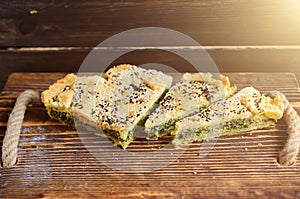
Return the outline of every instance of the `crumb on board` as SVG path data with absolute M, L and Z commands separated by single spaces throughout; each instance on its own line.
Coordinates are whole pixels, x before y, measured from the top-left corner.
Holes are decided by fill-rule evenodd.
M 34 9 L 32 10 L 29 11 L 29 12 L 31 15 L 39 13 L 38 12 L 38 11 Z

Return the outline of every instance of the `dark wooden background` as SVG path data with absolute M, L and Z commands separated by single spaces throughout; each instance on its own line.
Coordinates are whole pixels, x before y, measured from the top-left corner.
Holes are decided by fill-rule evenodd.
M 1 71 L 0 78 L 2 82 L 1 86 L 11 72 L 49 72 L 53 71 L 64 72 L 76 71 L 89 51 L 106 38 L 123 31 L 134 28 L 150 26 L 168 28 L 179 31 L 193 38 L 205 47 L 218 66 L 221 72 L 270 71 L 299 72 L 300 58 L 300 5 L 299 0 L 283 0 L 279 1 L 267 0 L 240 1 L 232 0 L 211 0 L 189 1 L 170 0 L 160 1 L 106 1 L 90 0 L 86 1 L 70 0 L 33 0 L 29 1 L 13 0 L 0 0 L 0 63 Z M 141 64 L 150 60 L 171 65 L 178 68 L 182 67 L 185 63 L 180 60 L 166 56 L 161 52 L 151 51 L 153 52 L 133 52 L 118 60 L 114 63 L 127 62 Z

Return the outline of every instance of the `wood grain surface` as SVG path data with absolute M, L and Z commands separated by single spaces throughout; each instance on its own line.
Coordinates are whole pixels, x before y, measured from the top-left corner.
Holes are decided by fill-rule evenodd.
M 221 72 L 300 72 L 299 66 L 300 62 L 300 47 L 292 47 L 268 46 L 264 47 L 256 46 L 245 46 L 241 47 L 233 46 L 202 46 L 214 61 Z M 81 47 L 77 48 L 25 48 L 6 50 L 0 50 L 0 61 L 3 73 L 12 71 L 17 72 L 68 72 L 77 71 L 83 61 L 93 48 L 91 47 L 86 48 Z M 187 66 L 188 62 L 179 56 L 168 52 L 171 48 L 173 51 L 175 47 L 165 47 L 163 51 L 152 47 L 154 49 L 134 50 L 120 57 L 111 64 L 128 63 L 134 62 L 135 64 L 156 63 L 166 64 L 178 69 L 182 68 L 182 64 Z M 199 56 L 199 51 L 188 47 L 177 46 L 175 49 L 178 51 L 188 51 L 195 56 Z M 104 58 L 111 53 L 118 51 L 109 48 L 98 50 L 99 56 Z
M 37 0 L 26 2 L 18 0 L 3 0 L 0 4 L 0 46 L 16 47 L 49 46 L 94 46 L 105 39 L 120 32 L 133 28 L 152 26 L 174 29 L 190 36 L 203 45 L 300 45 L 300 35 L 299 0 L 278 1 L 266 0 L 241 1 L 229 0 L 220 1 L 214 0 L 191 1 L 187 0 L 148 1 L 144 0 L 117 1 L 109 0 L 103 1 L 91 0 L 87 1 L 71 0 L 43 1 Z
M 141 138 L 133 142 L 126 151 L 138 155 L 127 162 L 121 161 L 124 155 L 116 156 L 103 148 L 103 143 L 86 132 L 78 132 L 49 118 L 41 102 L 37 101 L 27 110 L 18 149 L 19 153 L 18 163 L 14 168 L 8 169 L 0 168 L 0 197 L 7 198 L 230 198 L 300 198 L 300 157 L 294 166 L 287 167 L 278 165 L 277 160 L 278 152 L 282 147 L 287 136 L 285 123 L 281 119 L 274 127 L 218 138 L 215 145 L 204 158 L 197 156 L 201 148 L 206 143 L 194 143 L 178 158 L 171 163 L 154 171 L 146 173 L 141 172 L 129 173 L 134 168 L 147 170 L 153 166 L 166 162 L 176 155 L 177 151 L 172 154 L 165 152 L 159 154 L 155 162 L 148 162 L 147 158 L 139 165 L 134 164 L 141 161 L 139 154 L 147 154 L 165 147 L 172 138 L 168 136 L 158 141 L 149 142 Z M 0 97 L 0 142 L 1 146 L 6 126 L 7 118 L 19 93 L 25 89 L 35 89 L 41 91 L 45 89 L 52 83 L 66 74 L 63 73 L 14 73 L 9 78 Z M 294 73 L 226 73 L 239 88 L 252 85 L 264 93 L 271 90 L 276 89 L 284 93 L 299 113 L 300 109 L 299 99 L 300 95 L 298 84 Z M 100 159 L 93 156 L 96 152 L 102 155 Z M 88 145 L 83 141 L 83 137 L 90 141 Z M 111 163 L 115 163 L 113 167 Z
M 34 0 L 30 1 L 12 0 L 1 0 L 0 5 L 0 80 L 5 81 L 11 72 L 68 72 L 77 71 L 84 58 L 94 46 L 115 34 L 131 29 L 143 27 L 159 27 L 173 29 L 189 36 L 206 48 L 222 72 L 284 72 L 300 72 L 300 25 L 300 16 L 299 12 L 300 2 L 296 0 L 254 0 L 250 2 L 231 0 L 203 0 L 199 1 L 183 0 L 150 1 L 142 0 L 119 1 L 109 0 L 100 1 L 94 0 L 81 1 L 77 0 Z M 148 61 L 149 55 L 154 59 L 163 63 L 168 63 L 175 67 L 181 66 L 182 62 L 160 53 L 154 52 L 142 55 L 139 51 L 122 58 L 122 64 L 126 61 L 143 62 Z M 0 91 L 3 85 L 0 81 Z M 184 48 L 180 44 L 177 48 Z M 135 54 L 139 57 L 137 61 Z
M 204 46 L 205 49 L 216 64 L 220 72 L 296 72 L 300 73 L 300 47 L 260 47 L 256 46 L 244 47 L 229 46 L 211 47 Z M 45 49 L 41 48 L 25 48 L 6 50 L 0 50 L 0 80 L 2 80 L 2 86 L 11 72 L 77 72 L 86 57 L 93 48 L 49 48 Z M 193 67 L 185 60 L 179 56 L 168 52 L 168 46 L 163 50 L 154 49 L 148 50 L 135 50 L 124 55 L 113 61 L 112 65 L 123 63 L 133 63 L 137 64 L 154 63 L 159 63 L 167 65 L 180 71 L 192 71 Z M 100 57 L 104 58 L 110 55 L 115 50 L 109 49 L 103 49 L 98 51 Z M 198 51 L 191 48 L 189 49 L 178 46 L 177 50 L 188 51 L 196 57 L 198 56 Z M 0 92 L 2 87 L 0 81 Z

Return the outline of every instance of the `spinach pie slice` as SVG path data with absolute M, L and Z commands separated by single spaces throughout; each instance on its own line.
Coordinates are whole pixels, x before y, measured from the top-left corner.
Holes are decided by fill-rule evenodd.
M 52 118 L 57 120 L 64 124 L 71 126 L 73 126 L 74 125 L 72 109 L 72 101 L 74 93 L 74 86 L 77 79 L 77 76 L 73 74 L 69 74 L 64 77 L 64 78 L 59 80 L 55 83 L 49 86 L 48 90 L 43 91 L 41 94 L 41 99 L 45 106 L 49 116 Z
M 173 144 L 177 145 L 189 143 L 195 141 L 202 141 L 203 139 L 215 137 L 220 135 L 225 135 L 267 127 L 275 124 L 277 120 L 283 116 L 284 106 L 282 100 L 277 97 L 273 99 L 261 94 L 259 91 L 252 87 L 246 87 L 230 98 L 221 100 L 216 103 L 211 105 L 206 109 L 194 115 L 185 118 L 175 123 L 175 130 L 171 133 L 174 135 Z
M 91 126 L 95 126 L 96 119 L 95 116 L 97 110 L 95 110 L 96 96 L 101 91 L 102 96 L 108 96 L 111 89 L 108 85 L 106 80 L 100 76 L 77 76 L 73 74 L 67 74 L 64 78 L 57 81 L 57 82 L 50 86 L 48 90 L 42 92 L 41 97 L 42 102 L 43 102 L 50 117 L 70 126 L 75 127 L 74 118 L 82 124 L 87 124 Z
M 219 80 L 213 78 L 211 73 L 194 73 L 196 74 L 185 73 L 182 77 L 180 82 L 171 87 L 162 100 L 159 105 L 146 121 L 145 124 L 145 132 L 147 133 L 148 139 L 155 139 L 171 132 L 174 128 L 175 122 L 185 117 L 198 112 L 205 108 L 212 103 L 218 100 L 231 96 L 236 90 L 235 86 L 231 87 L 228 77 L 221 75 Z
M 119 65 L 107 71 L 105 76 L 110 84 L 113 85 L 112 94 L 110 100 L 104 101 L 101 99 L 97 100 L 96 109 L 100 111 L 97 120 L 101 129 L 107 131 L 112 139 L 118 140 L 120 145 L 124 148 L 128 147 L 128 142 L 132 141 L 134 135 L 134 131 L 138 124 L 147 116 L 154 105 L 171 86 L 172 82 L 172 77 L 164 74 L 162 72 L 154 70 L 148 70 L 130 65 Z
M 44 91 L 41 97 L 50 117 L 70 126 L 91 129 L 102 129 L 106 136 L 108 136 L 117 145 L 121 145 L 124 149 L 134 140 L 134 131 L 140 121 L 144 119 L 158 100 L 172 84 L 172 77 L 165 74 L 159 71 L 153 70 L 148 70 L 127 64 L 123 64 L 114 67 L 110 69 L 104 74 L 104 78 L 96 75 L 92 76 L 77 76 L 73 74 L 69 74 L 64 78 L 51 85 L 48 90 Z
M 112 88 L 105 79 L 97 75 L 91 76 L 78 76 L 74 86 L 74 93 L 72 101 L 72 111 L 76 129 L 77 128 L 86 129 L 90 129 L 92 130 L 97 128 L 98 124 L 97 115 L 100 114 L 100 110 L 96 108 L 97 103 L 99 98 L 104 99 L 108 99 L 112 94 Z

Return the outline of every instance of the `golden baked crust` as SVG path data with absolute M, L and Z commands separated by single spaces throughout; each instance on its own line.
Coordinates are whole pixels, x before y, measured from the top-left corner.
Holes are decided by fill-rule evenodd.
M 105 130 L 118 132 L 121 139 L 126 140 L 128 136 L 132 134 L 138 123 L 146 117 L 156 102 L 172 84 L 172 77 L 164 74 L 162 72 L 154 70 L 148 70 L 137 67 L 130 67 L 126 65 L 126 70 L 119 70 L 120 68 L 124 68 L 124 66 L 117 66 L 114 71 L 118 74 L 111 76 L 107 75 L 109 83 L 114 85 L 114 89 L 112 89 L 112 99 L 107 99 L 105 100 L 99 98 L 98 102 L 97 109 L 101 110 L 98 119 L 100 127 Z M 103 101 L 105 102 L 105 106 L 102 107 Z
M 206 109 L 194 115 L 185 118 L 177 122 L 176 122 L 174 131 L 172 133 L 175 137 L 172 144 L 178 145 L 183 143 L 187 143 L 195 141 L 200 141 L 208 136 L 214 137 L 213 132 L 218 132 L 217 128 L 221 129 L 221 134 L 224 135 L 266 127 L 272 125 L 283 116 L 283 112 L 284 108 L 282 100 L 278 98 L 271 99 L 271 98 L 263 95 L 257 90 L 252 87 L 246 87 L 230 98 L 221 100 L 216 103 L 211 105 Z
M 212 78 L 212 74 L 208 73 L 185 73 L 182 77 L 180 82 L 171 87 L 161 102 L 159 103 L 159 107 L 150 115 L 145 124 L 145 130 L 147 134 L 149 139 L 156 139 L 170 132 L 174 127 L 175 122 L 187 116 L 198 112 L 202 109 L 206 107 L 210 104 L 218 100 L 229 97 L 235 92 L 236 88 L 235 86 L 231 87 L 228 78 L 224 76 L 221 77 L 227 81 L 223 81 Z
M 219 79 L 214 79 L 210 73 L 184 74 L 180 82 L 171 87 L 172 77 L 155 70 L 149 70 L 126 64 L 111 68 L 104 74 L 105 78 L 96 75 L 92 76 L 77 76 L 73 74 L 69 74 L 49 87 L 46 91 L 42 92 L 41 97 L 49 115 L 63 123 L 74 127 L 79 125 L 84 126 L 88 129 L 102 129 L 107 137 L 111 139 L 115 145 L 119 145 L 125 149 L 134 139 L 134 131 L 140 121 L 147 117 L 151 109 L 164 93 L 169 90 L 159 104 L 158 108 L 150 115 L 145 124 L 145 130 L 149 137 L 156 139 L 166 133 L 171 133 L 174 137 L 173 144 L 178 145 L 194 141 L 200 141 L 209 136 L 218 136 L 208 133 L 217 126 L 222 125 L 221 134 L 225 135 L 270 126 L 283 116 L 283 101 L 278 97 L 273 99 L 263 95 L 257 90 L 252 87 L 246 87 L 233 96 L 237 86 L 231 86 L 228 77 L 221 75 Z
M 138 123 L 146 117 L 155 103 L 161 96 L 172 84 L 172 77 L 155 70 L 148 70 L 127 64 L 114 67 L 105 74 L 106 79 L 99 76 L 77 76 L 73 74 L 69 74 L 64 78 L 58 81 L 42 93 L 42 100 L 46 107 L 49 115 L 54 118 L 65 124 L 82 128 L 86 127 L 86 129 L 100 128 L 113 140 L 115 144 L 121 145 L 125 149 L 133 140 L 133 133 Z
M 72 101 L 72 108 L 73 116 L 76 117 L 76 120 L 80 119 L 82 123 L 84 123 L 91 126 L 97 126 L 96 114 L 99 112 L 95 108 L 95 106 L 97 102 L 96 100 L 101 90 L 101 94 L 104 98 L 104 96 L 109 97 L 110 93 L 109 92 L 105 92 L 103 91 L 110 90 L 111 90 L 109 86 L 107 84 L 105 79 L 99 76 L 95 75 L 91 76 L 79 76 L 74 86 L 74 95 Z
M 76 81 L 77 77 L 77 76 L 73 74 L 69 74 L 64 77 L 64 78 L 59 80 L 55 83 L 50 86 L 48 90 L 43 91 L 41 94 L 41 99 L 45 106 L 47 111 L 51 118 L 57 119 L 61 122 L 70 126 L 73 126 L 73 120 L 71 102 L 72 104 L 72 100 L 74 93 L 74 85 Z
M 137 68 L 137 66 L 129 64 L 122 64 L 115 66 L 109 69 L 104 75 L 105 78 L 109 79 L 118 78 L 118 77 L 123 70 L 123 72 L 126 71 L 132 70 L 136 68 Z
M 64 78 L 59 80 L 55 83 L 50 86 L 48 90 L 42 92 L 41 95 L 41 99 L 44 104 L 51 104 L 55 99 L 56 98 L 63 103 L 66 107 L 70 106 L 72 98 L 72 93 L 69 92 L 74 89 L 73 88 L 73 87 L 76 80 L 77 76 L 73 74 L 67 74 Z

